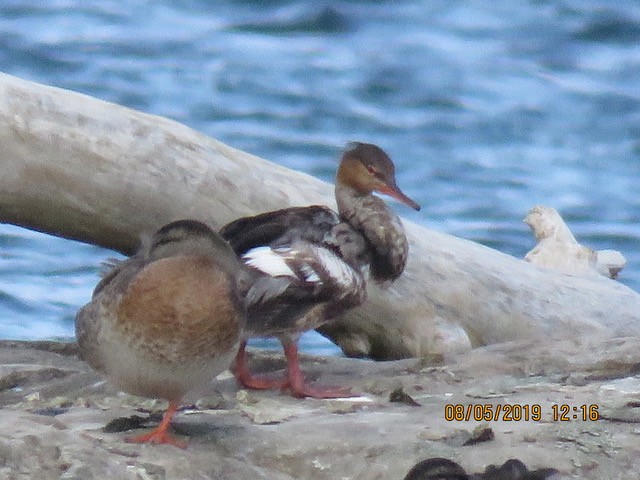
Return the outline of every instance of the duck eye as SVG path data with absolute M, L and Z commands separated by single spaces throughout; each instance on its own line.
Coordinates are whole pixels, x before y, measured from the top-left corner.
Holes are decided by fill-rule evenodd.
M 371 175 L 377 178 L 381 177 L 380 176 L 380 172 L 379 172 L 372 166 L 367 166 L 366 168 Z

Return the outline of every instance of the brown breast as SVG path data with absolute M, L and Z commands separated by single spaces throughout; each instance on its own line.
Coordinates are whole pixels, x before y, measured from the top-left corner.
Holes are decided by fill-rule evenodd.
M 158 260 L 148 265 L 138 273 L 125 292 L 117 310 L 116 329 L 154 357 L 167 362 L 178 362 L 200 357 L 214 357 L 231 349 L 238 340 L 244 317 L 242 310 L 236 300 L 231 279 L 210 258 L 190 256 L 176 256 Z

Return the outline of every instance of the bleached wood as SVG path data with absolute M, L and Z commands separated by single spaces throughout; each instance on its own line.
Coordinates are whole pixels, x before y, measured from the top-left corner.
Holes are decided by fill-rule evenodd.
M 579 243 L 574 236 L 558 212 L 552 207 L 537 205 L 530 210 L 524 220 L 531 228 L 538 244 L 525 255 L 524 259 L 534 264 L 553 269 L 565 273 L 583 276 L 599 274 L 611 278 L 616 278 L 619 273 L 626 266 L 626 258 L 617 250 L 595 250 Z
M 0 221 L 129 253 L 136 247 L 138 236 L 178 218 L 192 218 L 207 222 L 216 228 L 240 216 L 296 205 L 327 204 L 335 208 L 332 186 L 302 173 L 292 171 L 230 147 L 175 122 L 74 93 L 0 74 Z M 410 259 L 405 274 L 387 290 L 371 287 L 368 302 L 326 331 L 350 354 L 389 358 L 445 352 L 477 345 L 528 338 L 571 337 L 582 334 L 610 336 L 636 334 L 640 325 L 640 296 L 620 283 L 603 278 L 578 278 L 543 269 L 477 244 L 405 222 L 411 241 Z

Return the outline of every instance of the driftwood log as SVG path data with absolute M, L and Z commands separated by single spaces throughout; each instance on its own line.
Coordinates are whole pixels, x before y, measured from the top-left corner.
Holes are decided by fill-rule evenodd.
M 335 207 L 332 186 L 302 173 L 292 171 L 230 147 L 175 122 L 74 93 L 0 74 L 0 220 L 66 238 L 95 244 L 129 254 L 137 246 L 138 237 L 170 221 L 186 217 L 204 221 L 216 228 L 237 217 L 294 205 L 325 204 Z M 640 295 L 621 284 L 603 277 L 581 278 L 547 270 L 480 245 L 405 222 L 411 243 L 409 264 L 404 275 L 387 290 L 371 287 L 368 302 L 323 331 L 350 355 L 387 359 L 443 353 L 496 342 L 554 337 L 635 335 L 640 326 Z

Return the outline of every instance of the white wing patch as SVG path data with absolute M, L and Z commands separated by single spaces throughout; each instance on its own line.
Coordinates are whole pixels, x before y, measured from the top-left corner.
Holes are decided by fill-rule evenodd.
M 338 256 L 325 248 L 312 246 L 300 249 L 284 247 L 273 248 L 266 246 L 260 246 L 252 249 L 242 256 L 243 261 L 249 266 L 273 277 L 287 277 L 301 281 L 303 275 L 305 282 L 317 285 L 323 285 L 323 278 L 330 283 L 334 282 L 346 292 L 362 286 L 363 276 L 352 268 Z M 313 261 L 308 263 L 312 257 Z
M 276 277 L 283 276 L 297 278 L 297 276 L 293 270 L 288 266 L 283 256 L 279 254 L 267 246 L 261 246 L 250 250 L 242 256 L 243 261 L 249 266 L 261 271 L 266 274 Z
M 347 288 L 351 288 L 355 284 L 360 284 L 362 280 L 361 276 L 343 260 L 329 250 L 323 248 L 319 248 L 316 253 L 318 259 L 331 277 L 339 284 Z
M 318 284 L 321 283 L 321 280 L 317 273 L 311 266 L 307 264 L 303 264 L 300 268 L 302 272 L 305 276 L 305 281 Z
M 283 260 L 288 260 L 295 265 L 304 276 L 304 281 L 310 283 L 318 285 L 322 284 L 321 278 L 313 267 L 313 266 L 308 263 L 308 257 L 310 253 L 308 247 L 305 249 L 282 247 L 272 249 L 273 253 L 281 256 Z M 324 250 L 313 247 L 313 254 L 318 250 Z M 295 278 L 300 279 L 296 275 Z

